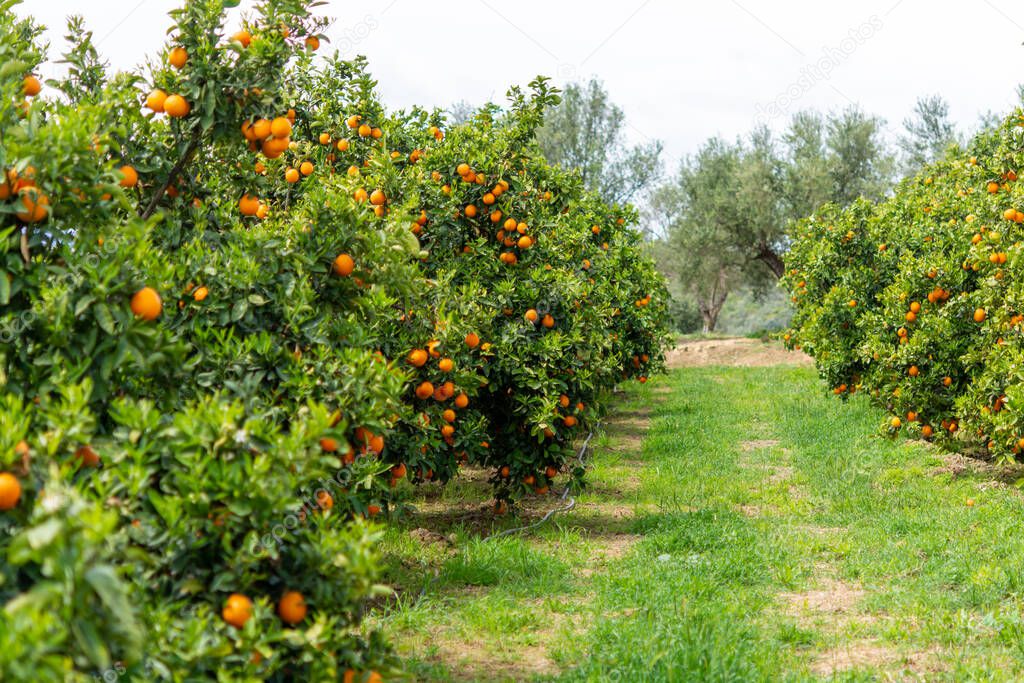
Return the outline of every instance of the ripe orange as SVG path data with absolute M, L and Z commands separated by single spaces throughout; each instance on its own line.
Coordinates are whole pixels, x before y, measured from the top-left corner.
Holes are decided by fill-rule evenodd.
M 316 503 L 321 510 L 329 510 L 333 508 L 333 497 L 328 492 L 320 490 L 316 495 Z
M 898 429 L 902 426 L 902 422 L 899 417 L 893 417 L 890 422 L 892 428 Z
M 358 188 L 353 195 L 355 200 L 361 203 L 367 201 L 369 195 L 364 188 Z
M 527 310 L 523 317 L 528 321 L 532 323 L 536 323 L 539 317 L 538 313 L 535 309 L 531 309 Z
M 201 302 L 207 298 L 209 291 L 207 287 L 203 286 L 197 288 L 193 294 L 194 301 Z
M 370 194 L 369 199 L 370 203 L 375 206 L 383 206 L 386 202 L 386 197 L 383 191 L 379 189 L 376 189 Z
M 451 409 L 446 409 L 442 415 L 442 419 L 449 423 L 453 423 L 456 419 L 456 415 L 455 411 Z
M 100 463 L 100 457 L 90 445 L 86 444 L 76 449 L 74 456 L 79 459 L 83 467 L 98 467 Z
M 428 361 L 428 352 L 422 349 L 415 349 L 410 351 L 407 357 L 408 362 L 415 367 L 421 367 Z
M 124 165 L 119 170 L 123 177 L 122 178 L 119 183 L 121 187 L 130 188 L 136 186 L 138 181 L 138 173 L 131 165 Z
M 570 398 L 566 395 L 562 394 L 559 399 L 559 403 L 561 407 L 565 408 L 569 407 L 570 403 Z
M 260 205 L 259 199 L 251 194 L 245 194 L 239 201 L 239 210 L 243 216 L 254 216 L 256 215 Z
M 928 425 L 924 425 L 921 430 L 921 433 L 924 438 L 928 438 L 932 436 L 933 432 L 932 427 Z
M 555 323 L 554 318 L 550 314 L 546 314 L 542 320 L 542 324 L 544 327 L 549 329 L 554 327 Z
M 464 212 L 467 218 L 473 218 L 477 216 L 478 212 L 477 207 L 472 204 L 465 206 Z
M 465 394 L 459 394 L 455 399 L 455 403 L 456 407 L 462 409 L 466 408 L 469 404 L 469 397 Z
M 314 170 L 313 164 L 309 161 L 305 161 L 300 164 L 299 170 L 303 176 L 308 176 L 312 174 Z
M 259 118 L 252 124 L 251 129 L 252 133 L 256 140 L 260 140 L 261 141 L 267 139 L 271 134 L 271 122 L 264 118 Z
M 447 373 L 452 371 L 454 367 L 454 362 L 449 358 L 445 358 L 440 360 L 438 366 L 441 372 Z
M 23 187 L 19 192 L 22 209 L 16 212 L 16 216 L 22 221 L 26 223 L 36 223 L 45 220 L 49 214 L 49 198 L 34 187 Z
M 0 472 L 0 511 L 7 511 L 13 509 L 17 504 L 21 495 L 21 486 L 19 481 L 14 475 L 7 472 Z
M 428 399 L 434 394 L 434 387 L 429 381 L 424 381 L 415 389 L 415 394 L 419 399 L 424 400 Z
M 480 339 L 478 335 L 474 333 L 468 333 L 465 338 L 465 344 L 470 348 L 476 348 L 480 343 Z
M 366 124 L 362 124 L 357 128 L 357 132 L 360 137 L 369 137 L 372 133 L 372 128 Z
M 529 249 L 534 243 L 532 238 L 528 236 L 524 235 L 519 238 L 517 244 L 520 249 Z
M 148 286 L 143 288 L 134 294 L 131 300 L 130 305 L 132 312 L 137 316 L 147 321 L 152 321 L 159 317 L 162 311 L 162 302 L 160 297 L 156 290 Z
M 334 273 L 340 276 L 350 276 L 354 269 L 354 259 L 349 255 L 344 253 L 337 256 L 333 262 L 333 269 Z
M 249 47 L 251 43 L 252 37 L 250 33 L 245 30 L 241 30 L 231 36 L 230 40 L 239 42 L 245 48 Z
M 292 131 L 292 125 L 288 118 L 284 117 L 275 117 L 270 125 L 271 134 L 276 138 L 285 138 L 289 137 Z
M 186 64 L 188 55 L 185 48 L 178 46 L 171 50 L 168 55 L 168 63 L 175 68 L 180 69 Z
M 237 628 L 242 628 L 251 617 L 253 605 L 250 599 L 243 595 L 235 593 L 228 597 L 222 610 L 222 617 L 225 622 Z
M 987 318 L 987 314 L 984 308 L 979 308 L 974 311 L 973 318 L 976 323 L 982 323 Z
M 290 591 L 283 594 L 278 604 L 278 616 L 286 623 L 293 626 L 304 620 L 307 614 L 307 606 L 302 594 L 296 591 Z
M 294 183 L 298 182 L 300 178 L 300 174 L 298 170 L 294 168 L 290 167 L 285 170 L 285 178 L 288 183 Z
M 379 139 L 382 137 L 383 133 L 381 129 L 379 128 L 373 128 L 371 131 L 371 136 L 375 139 Z
M 188 115 L 190 111 L 190 105 L 181 95 L 171 95 L 166 98 L 163 106 L 165 111 L 170 117 L 177 118 L 182 118 Z
M 22 90 L 24 95 L 29 97 L 33 97 L 37 95 L 41 92 L 42 85 L 38 78 L 33 75 L 28 75 L 24 77 Z
M 314 51 L 318 50 L 320 43 L 319 38 L 315 36 L 310 36 L 305 39 L 305 45 L 309 50 Z
M 563 424 L 567 427 L 572 427 L 576 426 L 577 422 L 577 418 L 571 415 L 563 417 Z

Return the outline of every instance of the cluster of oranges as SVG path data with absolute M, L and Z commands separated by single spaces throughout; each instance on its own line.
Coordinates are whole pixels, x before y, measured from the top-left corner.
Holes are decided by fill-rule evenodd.
M 276 117 L 271 120 L 259 118 L 254 121 L 244 121 L 241 127 L 242 136 L 248 141 L 250 151 L 260 151 L 267 159 L 276 159 L 292 146 L 291 135 L 295 118 L 295 110 L 289 110 L 286 115 Z
M 14 169 L 9 169 L 4 173 L 0 175 L 0 202 L 16 197 L 19 205 L 16 209 L 15 214 L 20 221 L 27 223 L 38 223 L 44 221 L 49 216 L 50 208 L 50 198 L 35 185 L 35 169 L 31 166 L 26 166 L 20 174 Z

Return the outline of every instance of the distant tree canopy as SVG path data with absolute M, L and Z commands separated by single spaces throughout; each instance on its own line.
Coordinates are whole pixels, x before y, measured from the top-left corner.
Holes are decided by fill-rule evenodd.
M 666 225 L 670 247 L 661 256 L 673 262 L 664 266 L 678 276 L 682 289 L 695 298 L 707 332 L 713 330 L 729 292 L 741 284 L 762 290 L 784 274 L 783 257 L 787 248 L 786 230 L 790 222 L 811 213 L 825 203 L 847 204 L 860 196 L 879 199 L 892 182 L 895 163 L 882 138 L 883 121 L 853 108 L 826 116 L 815 112 L 796 113 L 786 131 L 778 139 L 765 127 L 758 128 L 745 139 L 731 143 L 712 137 L 696 154 L 684 160 L 675 179 L 656 190 L 652 199 L 652 214 Z
M 566 87 L 560 104 L 548 111 L 544 125 L 538 135 L 538 141 L 545 158 L 553 164 L 578 170 L 588 188 L 599 193 L 609 202 L 619 204 L 637 201 L 659 179 L 661 171 L 660 158 L 663 146 L 659 140 L 631 146 L 624 144 L 625 119 L 622 109 L 610 101 L 609 95 L 600 81 L 592 80 L 585 84 L 571 84 Z
M 901 170 L 907 176 L 926 164 L 942 158 L 950 147 L 961 143 L 956 127 L 950 118 L 948 103 L 939 94 L 934 96 L 918 98 L 912 116 L 903 121 L 904 133 L 899 139 L 897 143 L 902 153 Z

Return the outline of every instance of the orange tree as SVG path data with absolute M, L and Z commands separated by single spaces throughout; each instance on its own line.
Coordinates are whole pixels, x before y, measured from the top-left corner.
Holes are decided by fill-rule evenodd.
M 964 153 L 953 154 L 903 182 L 890 198 L 874 206 L 861 201 L 845 212 L 827 208 L 796 226 L 785 280 L 798 310 L 787 341 L 811 353 L 834 393 L 846 395 L 862 388 L 890 412 L 885 430 L 941 441 L 951 447 L 997 458 L 1016 458 L 1024 444 L 1024 424 L 1015 411 L 1006 409 L 1019 401 L 1022 307 L 1016 272 L 1020 265 L 1024 215 L 1017 173 L 1022 161 L 1019 143 L 1022 119 L 1019 111 L 998 128 L 977 136 Z
M 77 681 L 110 671 L 155 680 L 222 675 L 242 680 L 351 680 L 392 666 L 384 643 L 356 629 L 365 603 L 377 594 L 373 531 L 361 521 L 388 508 L 399 481 L 450 480 L 464 461 L 491 467 L 501 503 L 547 487 L 568 466 L 573 440 L 595 422 L 614 383 L 658 370 L 664 337 L 666 291 L 627 224 L 634 216 L 585 192 L 576 177 L 548 166 L 536 154 L 532 136 L 555 95 L 539 80 L 531 97 L 514 90 L 508 111 L 489 106 L 471 123 L 444 134 L 437 112 L 386 113 L 360 60 L 311 62 L 324 24 L 303 0 L 261 3 L 236 33 L 225 29 L 226 0 L 193 0 L 174 13 L 170 42 L 148 78 L 106 74 L 87 36 L 72 23 L 71 73 L 60 81 L 38 82 L 38 27 L 0 8 L 0 170 L 0 335 L 0 555 L 0 601 L 4 602 L 0 673 Z

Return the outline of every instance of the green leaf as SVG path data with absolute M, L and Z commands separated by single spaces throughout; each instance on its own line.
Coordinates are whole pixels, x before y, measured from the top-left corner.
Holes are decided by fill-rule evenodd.
M 94 308 L 94 316 L 97 323 L 103 331 L 110 335 L 116 334 L 114 319 L 108 306 L 104 303 L 99 303 Z
M 10 283 L 7 272 L 0 268 L 0 305 L 8 305 L 10 301 L 11 291 Z

